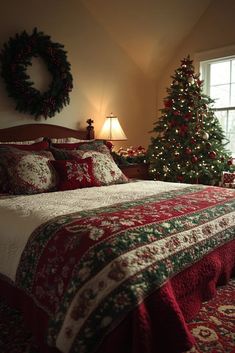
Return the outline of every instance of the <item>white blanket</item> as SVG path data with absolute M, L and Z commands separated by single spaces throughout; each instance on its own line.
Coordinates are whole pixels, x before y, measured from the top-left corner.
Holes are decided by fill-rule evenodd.
M 125 184 L 79 189 L 70 191 L 46 193 L 33 195 L 21 196 L 0 197 L 0 273 L 14 281 L 17 269 L 22 252 L 31 234 L 38 226 L 52 218 L 57 216 L 84 210 L 106 206 L 121 202 L 133 200 L 158 193 L 188 186 L 188 184 L 170 183 L 155 181 L 139 181 Z

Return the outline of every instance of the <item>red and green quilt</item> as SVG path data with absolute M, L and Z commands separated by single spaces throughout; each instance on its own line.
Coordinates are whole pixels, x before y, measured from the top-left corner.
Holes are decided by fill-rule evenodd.
M 37 306 L 47 313 L 50 318 L 47 341 L 49 345 L 58 347 L 62 352 L 93 353 L 107 334 L 115 328 L 127 315 L 150 295 L 161 287 L 171 278 L 197 262 L 208 254 L 233 240 L 235 235 L 235 190 L 197 185 L 158 194 L 142 199 L 58 217 L 37 228 L 31 236 L 23 253 L 17 273 L 16 285 L 32 297 Z

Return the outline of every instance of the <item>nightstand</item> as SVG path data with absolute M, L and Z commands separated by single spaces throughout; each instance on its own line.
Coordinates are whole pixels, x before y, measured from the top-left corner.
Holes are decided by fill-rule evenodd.
M 149 165 L 145 163 L 141 164 L 132 164 L 128 165 L 120 166 L 119 167 L 122 171 L 128 178 L 139 179 L 149 179 L 149 175 L 148 170 Z

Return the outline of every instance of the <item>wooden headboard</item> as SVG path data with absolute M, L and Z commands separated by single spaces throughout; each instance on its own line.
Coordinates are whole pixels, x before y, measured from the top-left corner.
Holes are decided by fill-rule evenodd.
M 21 125 L 3 129 L 0 129 L 0 142 L 15 141 L 19 141 L 30 140 L 35 139 L 39 137 L 57 138 L 68 137 L 73 137 L 81 139 L 94 139 L 94 129 L 92 125 L 93 121 L 90 119 L 86 121 L 88 125 L 86 129 L 82 130 L 75 130 L 61 126 L 48 124 L 29 124 Z

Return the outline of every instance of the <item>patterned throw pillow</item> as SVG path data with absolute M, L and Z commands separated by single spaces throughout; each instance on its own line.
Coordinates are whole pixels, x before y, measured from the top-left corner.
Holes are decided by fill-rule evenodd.
M 56 175 L 53 168 L 49 164 L 49 160 L 54 159 L 52 154 L 48 151 L 33 152 L 23 151 L 18 149 L 12 148 L 6 148 L 4 152 L 5 153 L 1 153 L 2 163 L 6 170 L 8 175 L 9 189 L 9 193 L 18 194 L 32 194 L 46 192 L 50 191 L 54 189 L 56 184 Z M 3 150 L 1 147 L 1 152 Z
M 58 182 L 57 189 L 61 191 L 67 190 L 71 190 L 79 188 L 90 187 L 95 186 L 99 186 L 95 180 L 93 173 L 92 158 L 83 158 L 85 159 L 63 160 L 53 160 L 49 162 L 55 169 L 57 173 L 58 177 Z
M 129 180 L 122 172 L 114 161 L 110 154 L 106 154 L 96 151 L 80 151 L 78 150 L 74 151 L 67 152 L 75 158 L 79 156 L 83 158 L 91 157 L 93 164 L 93 171 L 96 181 L 100 185 L 107 185 L 125 183 L 129 181 Z

